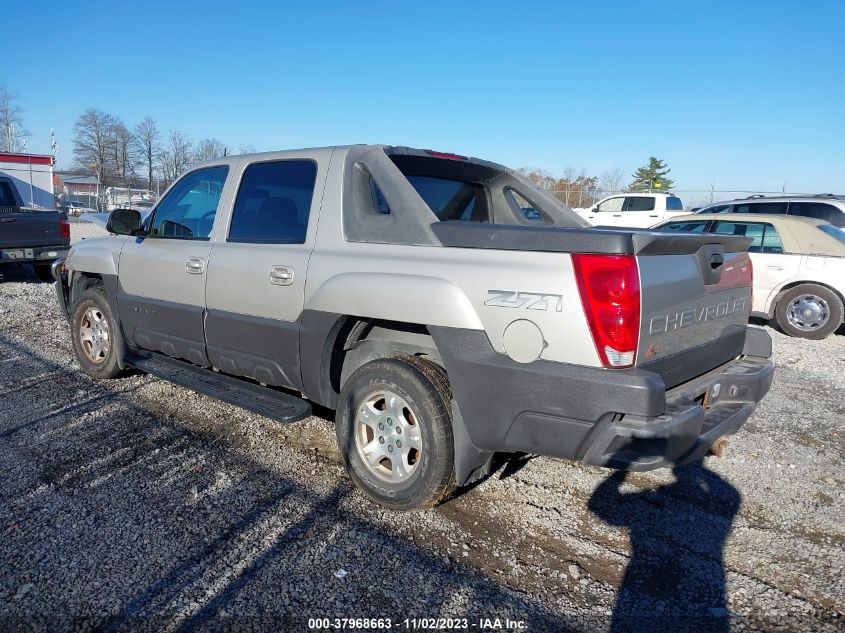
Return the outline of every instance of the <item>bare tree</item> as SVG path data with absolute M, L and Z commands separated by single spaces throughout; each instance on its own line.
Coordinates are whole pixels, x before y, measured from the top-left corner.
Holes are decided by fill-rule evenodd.
M 129 184 L 129 178 L 134 176 L 135 172 L 135 168 L 138 162 L 134 137 L 133 133 L 128 129 L 122 121 L 115 119 L 110 130 L 110 136 L 112 168 L 113 173 L 123 182 L 120 184 Z
M 162 174 L 166 184 L 173 182 L 185 169 L 195 161 L 195 155 L 194 144 L 188 135 L 180 131 L 172 131 L 162 148 L 159 154 L 159 162 Z
M 239 144 L 237 151 L 238 154 L 251 154 L 256 153 L 256 149 L 254 145 L 250 144 Z
M 113 116 L 93 108 L 89 108 L 79 118 L 74 127 L 74 156 L 77 166 L 85 170 L 94 170 L 100 182 L 104 182 L 110 174 L 109 170 L 112 158 L 112 133 L 116 120 Z
M 226 152 L 226 147 L 218 140 L 214 138 L 207 139 L 203 139 L 196 144 L 195 153 L 195 158 L 196 162 L 200 162 L 224 156 Z
M 29 132 L 22 127 L 22 119 L 23 109 L 17 103 L 18 95 L 12 92 L 4 85 L 0 85 L 0 132 L 2 132 L 2 139 L 0 139 L 0 146 L 4 151 L 15 152 L 17 148 L 17 138 L 28 136 Z
M 155 121 L 151 117 L 147 117 L 134 127 L 134 140 L 140 159 L 147 166 L 148 184 L 149 189 L 153 190 L 153 179 L 154 167 L 158 159 L 160 134 Z
M 606 195 L 617 193 L 627 188 L 627 178 L 624 172 L 618 168 L 610 170 L 605 170 L 601 175 L 599 181 L 600 187 Z
M 515 170 L 521 175 L 528 180 L 538 188 L 545 190 L 553 189 L 556 179 L 550 171 L 538 168 L 530 168 L 525 167 Z

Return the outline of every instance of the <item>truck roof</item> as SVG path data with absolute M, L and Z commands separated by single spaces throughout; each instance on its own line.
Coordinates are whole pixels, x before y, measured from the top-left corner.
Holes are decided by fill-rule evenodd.
M 427 149 L 422 149 L 405 146 L 395 146 L 379 144 L 351 144 L 309 148 L 301 148 L 244 154 L 238 154 L 212 159 L 199 163 L 194 166 L 209 165 L 233 164 L 242 158 L 271 160 L 282 159 L 299 155 L 306 152 L 319 158 L 322 153 L 326 159 L 335 150 L 347 150 L 352 147 L 376 149 L 382 149 L 389 155 L 406 155 L 469 162 L 497 169 L 503 172 L 510 171 L 506 166 L 500 164 L 470 156 L 449 152 Z

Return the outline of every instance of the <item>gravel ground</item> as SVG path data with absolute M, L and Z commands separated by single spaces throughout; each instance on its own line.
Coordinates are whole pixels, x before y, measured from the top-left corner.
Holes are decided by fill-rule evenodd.
M 483 618 L 522 620 L 530 630 L 728 630 L 841 631 L 845 623 L 843 425 L 845 415 L 845 336 L 841 333 L 819 342 L 791 339 L 771 329 L 778 368 L 773 389 L 721 459 L 709 456 L 700 466 L 619 477 L 606 470 L 545 458 L 504 461 L 492 476 L 431 511 L 392 513 L 372 504 L 350 484 L 340 466 L 328 413 L 285 426 L 141 374 L 101 383 L 82 375 L 73 359 L 68 328 L 59 314 L 52 288 L 21 268 L 7 271 L 0 298 L 0 627 L 48 630 L 211 629 L 307 630 L 309 617 L 383 617 L 397 625 L 407 617 L 469 617 L 470 628 L 485 630 Z M 99 234 L 93 225 L 73 223 L 74 239 Z

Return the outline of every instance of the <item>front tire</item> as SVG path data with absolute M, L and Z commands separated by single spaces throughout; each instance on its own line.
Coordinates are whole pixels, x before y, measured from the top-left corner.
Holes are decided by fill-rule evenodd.
M 780 298 L 775 309 L 775 319 L 780 328 L 787 334 L 791 336 L 816 340 L 824 339 L 843 323 L 843 304 L 838 295 L 826 287 L 813 284 L 801 284 L 786 291 Z
M 435 363 L 412 356 L 373 360 L 357 369 L 350 377 L 342 389 L 336 414 L 336 432 L 339 448 L 350 477 L 367 495 L 382 505 L 394 509 L 430 508 L 450 493 L 455 487 L 454 454 L 451 409 L 451 392 L 445 371 Z
M 122 372 L 119 366 L 120 356 L 123 348 L 119 330 L 106 297 L 104 289 L 99 285 L 84 290 L 74 305 L 71 322 L 73 344 L 76 357 L 83 371 L 94 378 L 105 379 L 117 377 Z

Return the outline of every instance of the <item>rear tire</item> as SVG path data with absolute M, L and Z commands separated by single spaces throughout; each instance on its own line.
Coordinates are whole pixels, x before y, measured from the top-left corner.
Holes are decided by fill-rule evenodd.
M 39 263 L 33 264 L 33 268 L 36 275 L 40 280 L 46 283 L 53 283 L 55 280 L 52 275 L 51 266 L 52 262 L 47 263 Z
M 432 507 L 455 488 L 454 443 L 452 431 L 451 392 L 445 371 L 434 363 L 412 356 L 373 360 L 357 369 L 350 377 L 342 389 L 336 414 L 336 434 L 339 448 L 350 477 L 373 500 L 391 509 L 406 509 Z
M 775 309 L 775 319 L 780 328 L 787 334 L 791 336 L 816 340 L 824 339 L 839 328 L 843 321 L 843 304 L 839 296 L 828 288 L 814 284 L 801 284 L 786 291 L 779 299 Z
M 105 295 L 105 290 L 100 286 L 93 286 L 83 291 L 74 305 L 71 320 L 72 337 L 75 355 L 83 371 L 94 378 L 107 379 L 119 376 L 122 372 L 119 366 L 120 357 L 123 352 L 123 345 L 119 329 Z

